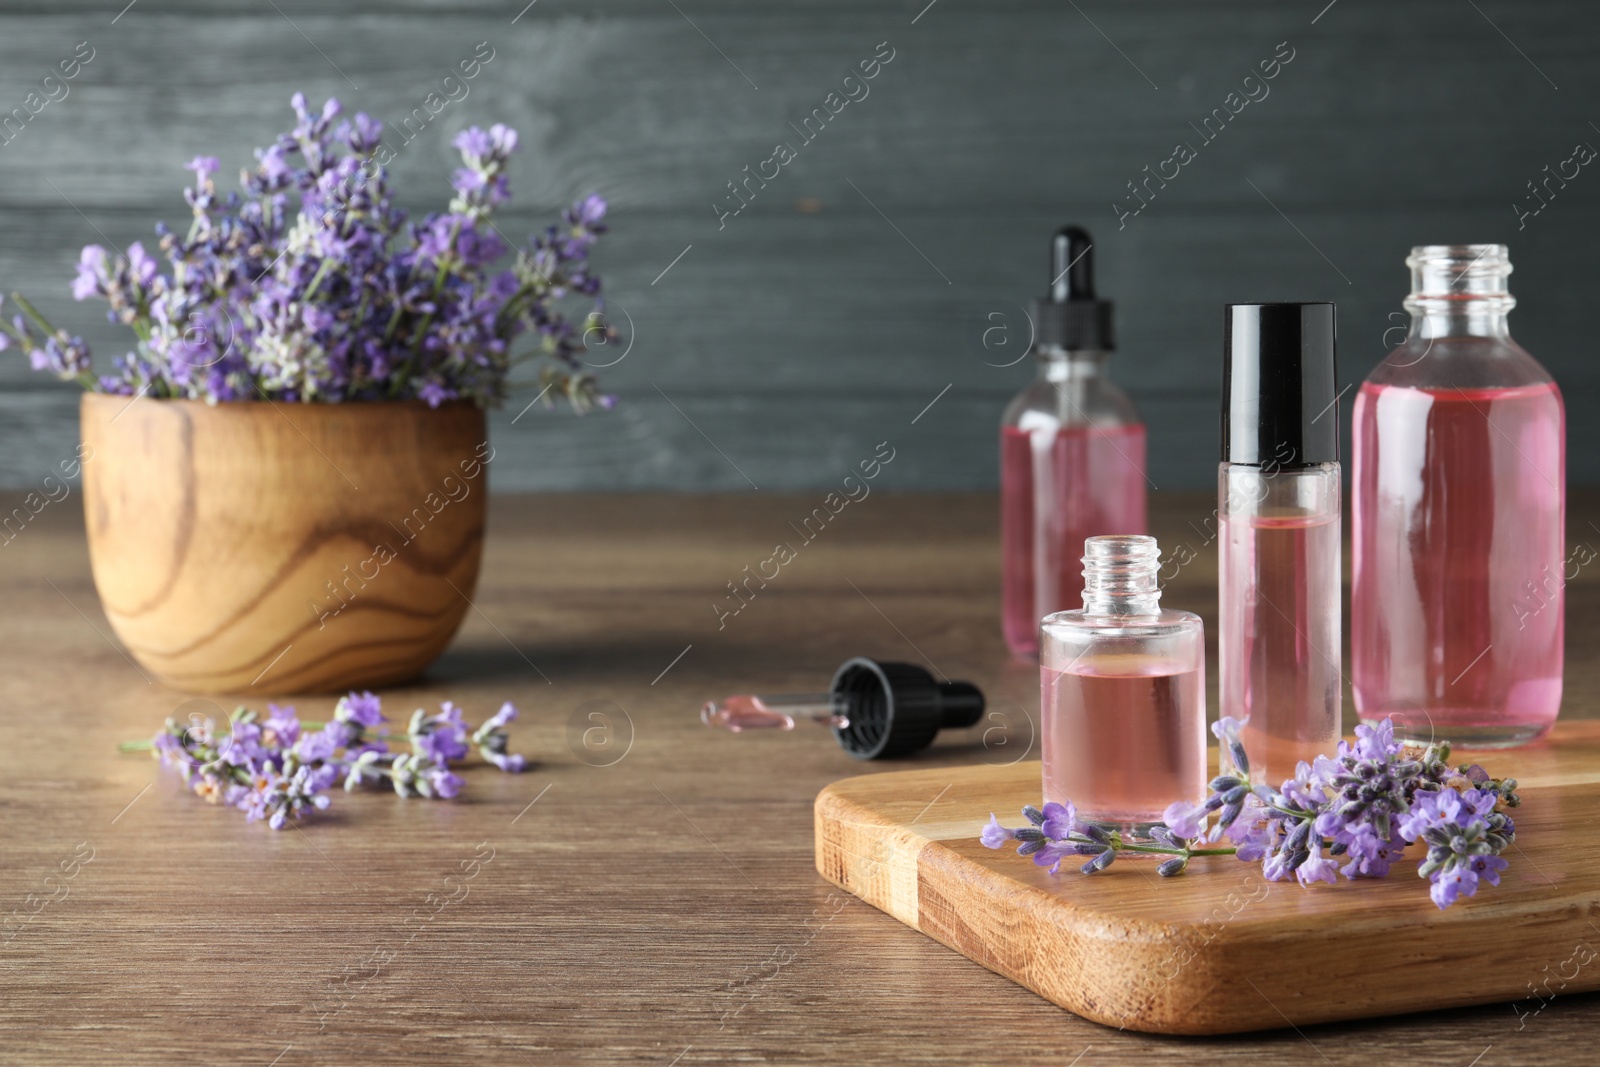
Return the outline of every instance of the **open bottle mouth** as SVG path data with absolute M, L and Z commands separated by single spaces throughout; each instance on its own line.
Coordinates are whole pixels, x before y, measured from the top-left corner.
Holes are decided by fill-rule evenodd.
M 1101 535 L 1086 538 L 1083 558 L 1083 612 L 1092 616 L 1128 615 L 1146 616 L 1160 613 L 1160 589 L 1158 572 L 1160 564 L 1159 548 L 1155 538 L 1147 535 Z
M 1406 261 L 1412 275 L 1412 289 L 1404 304 L 1411 311 L 1439 311 L 1466 304 L 1487 312 L 1505 312 L 1516 306 L 1507 286 L 1507 279 L 1513 270 L 1507 246 L 1502 244 L 1416 245 Z

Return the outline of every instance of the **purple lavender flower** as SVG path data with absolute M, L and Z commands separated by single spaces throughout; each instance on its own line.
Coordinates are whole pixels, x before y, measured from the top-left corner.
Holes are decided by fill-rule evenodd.
M 298 819 L 307 808 L 322 809 L 329 807 L 330 799 L 315 788 L 309 769 L 303 767 L 288 775 L 267 771 L 259 773 L 236 804 L 244 811 L 247 821 L 255 821 L 265 818 L 272 829 L 284 829 L 290 819 Z
M 402 797 L 420 796 L 448 799 L 456 795 L 461 787 L 461 779 L 440 762 L 419 754 L 402 754 L 395 757 L 389 769 L 389 776 L 395 792 Z
M 590 228 L 600 223 L 606 215 L 607 207 L 606 201 L 597 195 L 590 194 L 573 209 L 577 225 L 584 228 Z
M 1249 767 L 1248 758 L 1241 737 L 1242 723 L 1236 718 L 1229 716 L 1222 716 L 1211 727 L 1213 733 L 1218 739 L 1223 749 L 1223 753 L 1236 776 L 1242 779 L 1249 779 Z
M 1065 804 L 1051 801 L 1045 804 L 1042 810 L 1043 820 L 1039 825 L 1041 832 L 1048 838 L 1063 839 L 1075 832 L 1084 832 L 1085 826 L 1080 822 L 1075 808 L 1070 802 Z
M 149 288 L 159 275 L 159 265 L 156 260 L 148 255 L 141 242 L 133 242 L 127 248 L 127 263 L 129 274 L 134 284 L 142 288 Z
M 364 155 L 375 151 L 381 142 L 383 127 L 382 121 L 371 119 L 364 111 L 355 115 L 353 123 L 341 127 L 339 136 L 353 152 Z
M 1470 868 L 1475 876 L 1481 881 L 1485 881 L 1492 886 L 1498 886 L 1500 882 L 1500 872 L 1504 870 L 1509 866 L 1509 862 L 1499 855 L 1477 855 L 1470 861 Z
M 463 783 L 461 778 L 444 767 L 434 767 L 424 773 L 423 780 L 426 785 L 433 795 L 443 799 L 451 799 L 459 793 Z
M 436 408 L 446 401 L 452 399 L 454 395 L 452 391 L 437 381 L 428 381 L 417 391 L 418 398 L 423 400 L 431 407 Z
M 204 731 L 171 718 L 149 746 L 164 765 L 173 766 L 193 792 L 210 802 L 237 807 L 249 821 L 264 821 L 279 830 L 308 812 L 328 807 L 327 791 L 343 779 L 346 790 L 386 780 L 399 796 L 456 797 L 465 784 L 449 763 L 465 755 L 468 726 L 459 707 L 446 701 L 435 716 L 419 710 L 410 723 L 414 751 L 391 754 L 381 739 L 368 737 L 364 731 L 382 721 L 380 698 L 369 692 L 351 692 L 337 702 L 333 719 L 320 729 L 309 729 L 298 718 L 293 707 L 270 705 L 264 721 L 255 711 L 241 708 L 232 713 L 232 733 L 219 738 L 208 719 Z M 506 727 L 518 717 L 516 707 L 508 701 L 471 735 L 489 761 L 506 770 L 522 770 L 525 757 L 508 753 Z
M 459 133 L 451 144 L 465 156 L 480 159 L 488 156 L 492 150 L 492 142 L 488 134 L 478 127 L 474 126 Z
M 474 734 L 474 740 L 480 735 L 486 736 L 490 733 L 503 730 L 507 726 L 518 718 L 519 712 L 515 705 L 509 701 L 505 701 L 496 713 L 483 723 Z
M 350 739 L 345 731 L 335 722 L 321 730 L 302 734 L 292 746 L 292 752 L 300 762 L 308 764 L 315 762 L 331 760 L 338 749 L 348 744 Z
M 1251 794 L 1244 799 L 1240 814 L 1224 831 L 1224 835 L 1236 848 L 1236 857 L 1246 861 L 1263 860 L 1280 849 L 1286 835 L 1283 821 L 1275 817 L 1258 796 Z
M 88 245 L 83 248 L 77 266 L 77 275 L 72 285 L 72 294 L 75 300 L 82 301 L 96 295 L 102 295 L 104 291 L 102 287 L 106 273 L 106 249 L 97 245 Z
M 1336 884 L 1338 880 L 1339 863 L 1336 859 L 1322 855 L 1320 846 L 1313 843 L 1308 850 L 1308 856 L 1299 863 L 1294 872 L 1302 886 L 1307 886 L 1317 881 Z
M 1442 910 L 1463 896 L 1470 897 L 1476 894 L 1480 873 L 1493 885 L 1498 885 L 1500 871 L 1508 864 L 1497 855 L 1497 840 L 1490 832 L 1497 829 L 1494 810 L 1500 798 L 1490 789 L 1471 789 L 1458 793 L 1451 789 L 1416 792 L 1410 810 L 1399 819 L 1399 834 L 1407 841 L 1420 841 L 1428 846 L 1428 856 L 1419 869 L 1419 875 L 1432 880 L 1431 897 Z
M 468 753 L 467 732 L 462 722 L 462 710 L 448 700 L 442 704 L 440 713 L 429 717 L 420 708 L 413 714 L 408 731 L 414 752 L 418 757 L 442 764 L 464 757 Z
M 263 745 L 274 748 L 286 748 L 294 745 L 301 733 L 301 725 L 293 706 L 282 707 L 269 703 L 268 708 L 269 716 L 262 725 L 261 735 Z
M 518 709 L 510 701 L 503 703 L 498 711 L 473 732 L 471 740 L 478 748 L 480 755 L 489 763 L 508 773 L 519 773 L 527 767 L 527 760 L 523 755 L 508 753 L 509 737 L 504 728 L 518 717 Z
M 513 366 L 534 359 L 545 361 L 534 384 L 581 410 L 615 403 L 599 392 L 582 359 L 584 334 L 563 312 L 563 302 L 574 296 L 600 303 L 601 284 L 588 265 L 589 249 L 604 230 L 605 201 L 592 195 L 562 212 L 561 224 L 535 236 L 506 271 L 489 269 L 507 250 L 491 217 L 511 197 L 506 164 L 519 145 L 516 132 L 502 125 L 466 131 L 455 140 L 464 160 L 448 210 L 411 224 L 392 200 L 386 170 L 376 162 L 383 124 L 362 113 L 341 123 L 339 101 L 329 100 L 316 112 L 298 92 L 291 100 L 296 126 L 256 152 L 256 165 L 242 176 L 242 193 L 222 195 L 213 181 L 220 163 L 202 155 L 187 163 L 194 182 L 183 194 L 195 217 L 186 234 L 158 224 L 159 258 L 137 243 L 112 263 L 97 245 L 84 250 L 71 287 L 75 298 L 104 297 L 112 320 L 133 328 L 138 346 L 97 377 L 86 345 L 35 316 L 0 324 L 0 347 L 17 344 L 35 367 L 104 392 L 225 401 L 260 398 L 295 402 L 421 398 L 433 405 L 458 397 L 488 407 L 506 400 Z M 532 342 L 526 352 L 513 350 L 518 340 Z
M 1470 865 L 1451 865 L 1435 871 L 1430 877 L 1431 882 L 1430 897 L 1441 910 L 1449 907 L 1461 897 L 1473 897 L 1476 892 L 1478 879 Z
M 354 723 L 368 729 L 377 727 L 383 720 L 380 698 L 369 691 L 358 693 L 353 691 L 339 699 L 335 707 L 334 720 Z
M 231 733 L 225 745 L 219 745 L 221 763 L 246 771 L 255 771 L 269 765 L 273 750 L 262 744 L 262 728 L 252 721 L 240 720 L 233 723 Z
M 995 849 L 1003 847 L 1015 839 L 1015 832 L 1000 825 L 996 816 L 992 812 L 989 824 L 985 825 L 980 834 L 980 841 L 986 848 Z
M 31 369 L 48 372 L 62 379 L 80 378 L 89 372 L 91 365 L 90 353 L 84 341 L 78 337 L 68 337 L 62 333 L 47 337 L 42 347 L 32 349 L 29 354 Z
M 1340 869 L 1345 878 L 1368 877 L 1379 878 L 1386 877 L 1392 865 L 1402 858 L 1406 843 L 1398 836 L 1387 839 L 1380 838 L 1370 826 L 1362 826 L 1348 843 L 1349 863 Z
M 1186 801 L 1175 801 L 1167 807 L 1163 815 L 1163 821 L 1173 834 L 1180 838 L 1193 840 L 1202 838 L 1206 832 L 1206 823 L 1211 812 L 1203 805 L 1199 805 Z
M 1016 851 L 1056 874 L 1066 857 L 1091 856 L 1080 868 L 1086 874 L 1107 869 L 1121 853 L 1165 855 L 1157 870 L 1164 877 L 1183 872 L 1192 854 L 1232 853 L 1243 860 L 1260 860 L 1267 879 L 1335 883 L 1339 877 L 1384 877 L 1411 842 L 1422 841 L 1429 850 L 1417 873 L 1431 880 L 1430 896 L 1441 909 L 1475 893 L 1481 881 L 1495 886 L 1508 863 L 1499 854 L 1513 842 L 1516 828 L 1505 809 L 1519 805 L 1515 779 L 1494 779 L 1478 764 L 1451 770 L 1448 743 L 1409 746 L 1395 741 L 1391 722 L 1360 726 L 1354 743 L 1340 743 L 1336 754 L 1297 764 L 1295 775 L 1275 789 L 1245 781 L 1248 768 L 1236 721 L 1225 718 L 1214 728 L 1236 770 L 1213 779 L 1205 802 L 1177 801 L 1165 809 L 1165 826 L 1152 829 L 1149 842 L 1133 845 L 1121 835 L 1081 821 L 1070 803 L 1022 809 L 1030 825 L 1008 830 L 993 815 L 979 837 L 991 849 L 1015 840 Z M 1226 839 L 1232 847 L 1211 844 Z M 1207 829 L 1212 812 L 1218 819 Z

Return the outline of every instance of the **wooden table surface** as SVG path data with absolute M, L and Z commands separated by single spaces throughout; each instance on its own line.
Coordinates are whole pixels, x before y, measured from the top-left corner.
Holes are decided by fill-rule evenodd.
M 457 802 L 402 801 L 388 793 L 336 794 L 331 812 L 281 833 L 201 802 L 146 756 L 118 754 L 117 741 L 149 735 L 188 697 L 148 682 L 112 641 L 90 582 L 77 495 L 49 506 L 0 550 L 6 737 L 0 749 L 0 914 L 32 915 L 0 943 L 0 1061 L 11 1063 L 445 1063 L 830 1064 L 1194 1062 L 1548 1064 L 1590 1061 L 1600 998 L 1562 995 L 1521 1021 L 1508 1005 L 1200 1041 L 1117 1032 L 1070 1015 L 827 885 L 812 868 L 812 799 L 830 780 L 897 767 L 854 762 L 816 727 L 778 736 L 713 733 L 697 722 L 700 702 L 733 691 L 822 688 L 839 660 L 858 653 L 920 662 L 982 686 L 1005 721 L 944 735 L 918 766 L 1014 760 L 1037 714 L 1036 670 L 1008 660 L 999 636 L 994 496 L 897 496 L 881 489 L 842 512 L 738 614 L 716 622 L 727 584 L 764 559 L 824 494 L 496 498 L 481 585 L 459 640 L 419 685 L 386 693 L 391 715 L 452 698 L 477 719 L 509 697 L 523 709 L 514 745 L 538 764 L 515 777 L 473 763 Z M 1199 554 L 1169 585 L 1165 601 L 1215 619 L 1215 555 L 1205 544 L 1206 495 L 1160 494 L 1152 525 L 1166 549 L 1186 540 Z M 1600 566 L 1588 566 L 1569 587 L 1565 717 L 1600 717 L 1600 661 L 1591 636 L 1600 617 Z M 1568 545 L 1600 545 L 1600 495 L 1573 497 Z M 465 859 L 493 855 L 469 881 L 445 883 Z M 326 718 L 331 698 L 297 700 L 305 718 Z M 1372 944 L 1373 968 L 1404 966 Z M 66 862 L 75 876 L 45 883 Z

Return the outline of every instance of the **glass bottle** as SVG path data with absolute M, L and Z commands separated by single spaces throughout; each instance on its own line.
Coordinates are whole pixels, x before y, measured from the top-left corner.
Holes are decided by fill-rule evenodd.
M 1326 303 L 1229 304 L 1224 367 L 1223 458 L 1219 471 L 1219 713 L 1237 718 L 1254 781 L 1275 786 L 1294 775 L 1297 762 L 1333 754 L 1341 733 L 1341 473 L 1339 464 L 1334 305 Z
M 1146 531 L 1146 428 L 1133 402 L 1108 377 L 1105 369 L 1114 346 L 1111 302 L 1094 297 L 1091 237 L 1083 228 L 1068 226 L 1055 235 L 1052 250 L 1052 281 L 1048 299 L 1033 303 L 1037 378 L 1006 407 L 1001 428 L 1002 631 L 1009 647 L 1021 659 L 1039 654 L 1039 620 L 1073 602 L 1077 578 L 1069 563 L 1087 537 L 1100 534 L 1137 534 Z
M 1562 692 L 1564 605 L 1565 415 L 1561 393 L 1548 373 L 1508 334 L 1507 314 L 1515 303 L 1505 284 L 1512 269 L 1506 245 L 1416 246 L 1407 260 L 1413 287 L 1404 305 L 1412 316 L 1408 337 L 1369 374 L 1354 403 L 1352 681 L 1357 712 L 1367 722 L 1390 716 L 1417 740 L 1447 739 L 1462 747 L 1507 747 L 1544 735 L 1557 718 Z
M 1091 536 L 1084 543 L 1082 609 L 1054 613 L 1043 620 L 1040 660 L 1043 779 L 1044 800 L 1074 803 L 1081 818 L 1106 828 L 1141 836 L 1161 820 L 1167 805 L 1178 800 L 1197 802 L 1205 797 L 1207 778 L 1203 622 L 1195 613 L 1160 608 L 1159 551 L 1154 537 L 1136 536 Z

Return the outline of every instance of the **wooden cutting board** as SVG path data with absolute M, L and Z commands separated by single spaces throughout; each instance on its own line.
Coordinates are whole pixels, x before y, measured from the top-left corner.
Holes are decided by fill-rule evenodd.
M 827 786 L 815 803 L 815 861 L 822 876 L 892 916 L 1066 1009 L 1109 1026 L 1161 1033 L 1217 1034 L 1503 1001 L 1508 1018 L 1529 1016 L 1557 994 L 1600 989 L 1600 722 L 1568 722 L 1537 746 L 1474 755 L 1495 775 L 1517 777 L 1523 802 L 1515 816 L 1518 832 L 1502 882 L 1442 912 L 1433 905 L 1413 859 L 1395 867 L 1387 879 L 1302 887 L 1264 881 L 1259 866 L 1227 857 L 1196 857 L 1182 876 L 1161 880 L 1150 861 L 1121 859 L 1105 873 L 1085 877 L 1069 866 L 1055 877 L 1008 849 L 986 850 L 977 838 L 991 811 L 1006 825 L 1019 825 L 1021 806 L 1041 800 L 1039 763 L 887 772 L 848 779 Z

